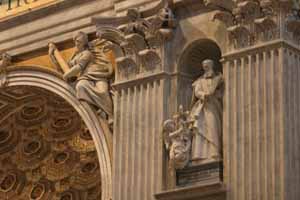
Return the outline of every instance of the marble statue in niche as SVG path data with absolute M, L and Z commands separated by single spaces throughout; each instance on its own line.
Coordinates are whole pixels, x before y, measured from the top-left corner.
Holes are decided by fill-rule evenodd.
M 86 102 L 97 110 L 98 114 L 104 118 L 108 119 L 109 123 L 112 123 L 113 117 L 113 104 L 110 89 L 110 84 L 113 77 L 114 70 L 112 64 L 106 55 L 110 42 L 101 38 L 101 35 L 98 34 L 98 39 L 90 42 L 89 43 L 87 34 L 80 32 L 75 35 L 74 40 L 76 50 L 68 63 L 63 60 L 54 44 L 49 44 L 49 54 L 51 59 L 56 66 L 58 65 L 64 72 L 64 79 L 69 82 L 73 82 L 76 81 L 76 90 L 78 99 Z
M 7 74 L 6 70 L 7 66 L 11 64 L 11 59 L 12 59 L 10 55 L 6 53 L 3 53 L 0 57 L 0 88 L 5 87 L 7 84 Z
M 216 72 L 214 61 L 208 59 L 203 61 L 202 66 L 203 66 L 204 74 L 196 80 L 193 84 L 193 89 L 192 108 L 190 114 L 191 119 L 194 119 L 193 128 L 193 135 L 192 144 L 191 159 L 193 163 L 201 164 L 210 162 L 219 161 L 222 159 L 222 114 L 223 110 L 222 105 L 222 100 L 224 87 L 224 83 L 223 78 L 221 73 Z
M 183 110 L 182 106 L 180 106 L 179 113 L 173 117 L 173 119 L 166 120 L 164 123 L 163 127 L 164 137 L 164 141 L 166 148 L 169 152 L 169 167 L 172 169 L 183 169 L 189 163 L 190 159 L 191 145 L 191 141 L 192 135 L 191 126 L 193 122 L 188 120 L 188 112 L 183 112 Z
M 169 157 L 168 168 L 168 174 L 170 181 L 169 186 L 173 188 L 176 184 L 176 171 L 183 169 L 189 165 L 190 159 L 191 150 L 192 144 L 192 129 L 193 121 L 189 121 L 189 112 L 183 112 L 183 108 L 184 107 L 180 106 L 178 114 L 177 114 L 171 119 L 166 120 L 163 125 L 163 134 L 165 147 L 168 152 Z

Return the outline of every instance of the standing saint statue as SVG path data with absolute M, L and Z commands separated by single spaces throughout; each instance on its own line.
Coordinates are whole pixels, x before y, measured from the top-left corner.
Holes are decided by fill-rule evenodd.
M 214 61 L 209 59 L 203 61 L 202 65 L 203 65 L 204 74 L 193 83 L 193 92 L 192 107 L 190 117 L 195 120 L 193 125 L 194 133 L 192 144 L 192 162 L 200 164 L 209 162 L 218 161 L 222 159 L 222 110 L 223 112 L 222 104 L 222 100 L 224 83 L 223 78 L 221 73 L 217 73 L 214 65 Z
M 101 38 L 100 34 L 97 39 L 91 42 L 88 41 L 88 37 L 84 32 L 80 32 L 74 36 L 74 41 L 76 48 L 75 52 L 68 63 L 65 63 L 53 43 L 49 44 L 49 55 L 54 64 L 59 65 L 64 72 L 64 79 L 67 81 L 72 81 L 76 80 L 76 91 L 78 99 L 86 102 L 97 110 L 99 115 L 107 119 L 112 123 L 113 115 L 113 104 L 110 92 L 110 81 L 113 77 L 113 67 L 106 55 L 110 42 Z

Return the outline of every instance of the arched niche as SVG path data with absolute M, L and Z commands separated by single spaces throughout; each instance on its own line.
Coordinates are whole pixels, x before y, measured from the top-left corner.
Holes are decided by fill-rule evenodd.
M 75 93 L 75 90 L 70 85 L 63 81 L 61 75 L 53 71 L 49 70 L 45 68 L 33 66 L 26 66 L 18 67 L 14 66 L 8 68 L 7 79 L 8 83 L 5 90 L 9 90 L 9 88 L 16 87 L 34 87 L 43 89 L 58 96 L 67 102 L 78 114 L 89 131 L 91 135 L 96 149 L 97 155 L 99 161 L 101 182 L 101 199 L 106 200 L 111 199 L 112 189 L 112 168 L 108 138 L 105 134 L 98 117 L 94 111 L 86 104 L 77 100 Z
M 210 59 L 214 60 L 216 69 L 217 71 L 222 72 L 222 66 L 220 61 L 222 54 L 221 50 L 217 43 L 210 39 L 203 38 L 197 39 L 193 41 L 186 45 L 181 54 L 178 61 L 177 66 L 177 70 L 180 75 L 178 82 L 178 106 L 183 105 L 185 109 L 190 109 L 190 104 L 192 96 L 192 83 L 199 77 L 203 74 L 202 61 L 206 59 Z
M 201 64 L 203 60 L 207 59 L 211 59 L 215 61 L 216 66 L 216 70 L 221 71 L 222 71 L 222 66 L 221 68 L 220 60 L 222 55 L 221 50 L 217 44 L 213 41 L 209 39 L 200 39 L 192 42 L 185 47 L 180 57 L 178 65 L 178 70 L 183 73 L 192 76 L 193 78 L 198 77 L 203 73 Z

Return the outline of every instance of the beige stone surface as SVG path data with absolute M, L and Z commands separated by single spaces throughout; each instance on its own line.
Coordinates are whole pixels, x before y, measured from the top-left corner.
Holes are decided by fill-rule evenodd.
M 170 26 L 173 17 L 163 23 L 156 13 L 168 13 L 160 7 L 167 1 L 129 0 L 117 0 L 113 1 L 93 0 L 82 1 L 70 0 L 32 11 L 8 20 L 0 20 L 0 51 L 11 53 L 13 62 L 18 68 L 8 66 L 7 78 L 9 86 L 24 85 L 42 87 L 58 94 L 68 101 L 77 111 L 92 132 L 100 165 L 103 200 L 203 199 L 250 200 L 296 200 L 300 199 L 299 123 L 299 108 L 300 47 L 299 37 L 300 17 L 291 9 L 297 2 L 290 0 L 232 1 L 227 1 L 209 0 L 205 1 L 191 0 L 179 0 L 169 1 L 169 6 L 176 19 L 175 26 Z M 192 84 L 202 73 L 201 62 L 208 58 L 215 61 L 217 70 L 222 73 L 225 81 L 225 94 L 223 100 L 223 149 L 224 181 L 218 186 L 199 186 L 170 190 L 170 181 L 167 169 L 167 151 L 164 146 L 162 132 L 163 122 L 178 112 L 179 105 L 183 105 L 184 110 L 191 110 Z M 65 59 L 69 58 L 73 49 L 68 45 L 75 32 L 82 31 L 93 35 L 103 27 L 115 41 L 113 58 L 115 64 L 114 101 L 113 156 L 109 153 L 111 149 L 99 118 L 89 106 L 77 100 L 74 88 L 63 81 L 61 76 L 52 76 L 56 73 L 47 69 L 54 68 L 46 54 L 49 42 L 54 42 L 64 49 L 61 56 Z M 137 7 L 141 15 L 131 21 L 126 14 L 128 8 Z M 37 65 L 41 67 L 28 70 L 24 65 Z

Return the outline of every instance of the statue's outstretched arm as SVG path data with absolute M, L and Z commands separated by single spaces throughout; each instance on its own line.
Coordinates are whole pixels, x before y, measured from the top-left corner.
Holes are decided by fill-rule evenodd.
M 69 80 L 70 78 L 75 77 L 79 74 L 83 72 L 91 60 L 92 59 L 92 55 L 89 51 L 85 51 L 78 61 L 76 65 L 75 65 L 64 74 L 64 78 L 65 80 Z
M 52 62 L 60 72 L 62 70 L 65 74 L 65 72 L 69 71 L 70 67 L 67 63 L 63 58 L 60 53 L 56 47 L 54 43 L 49 43 L 49 55 Z

